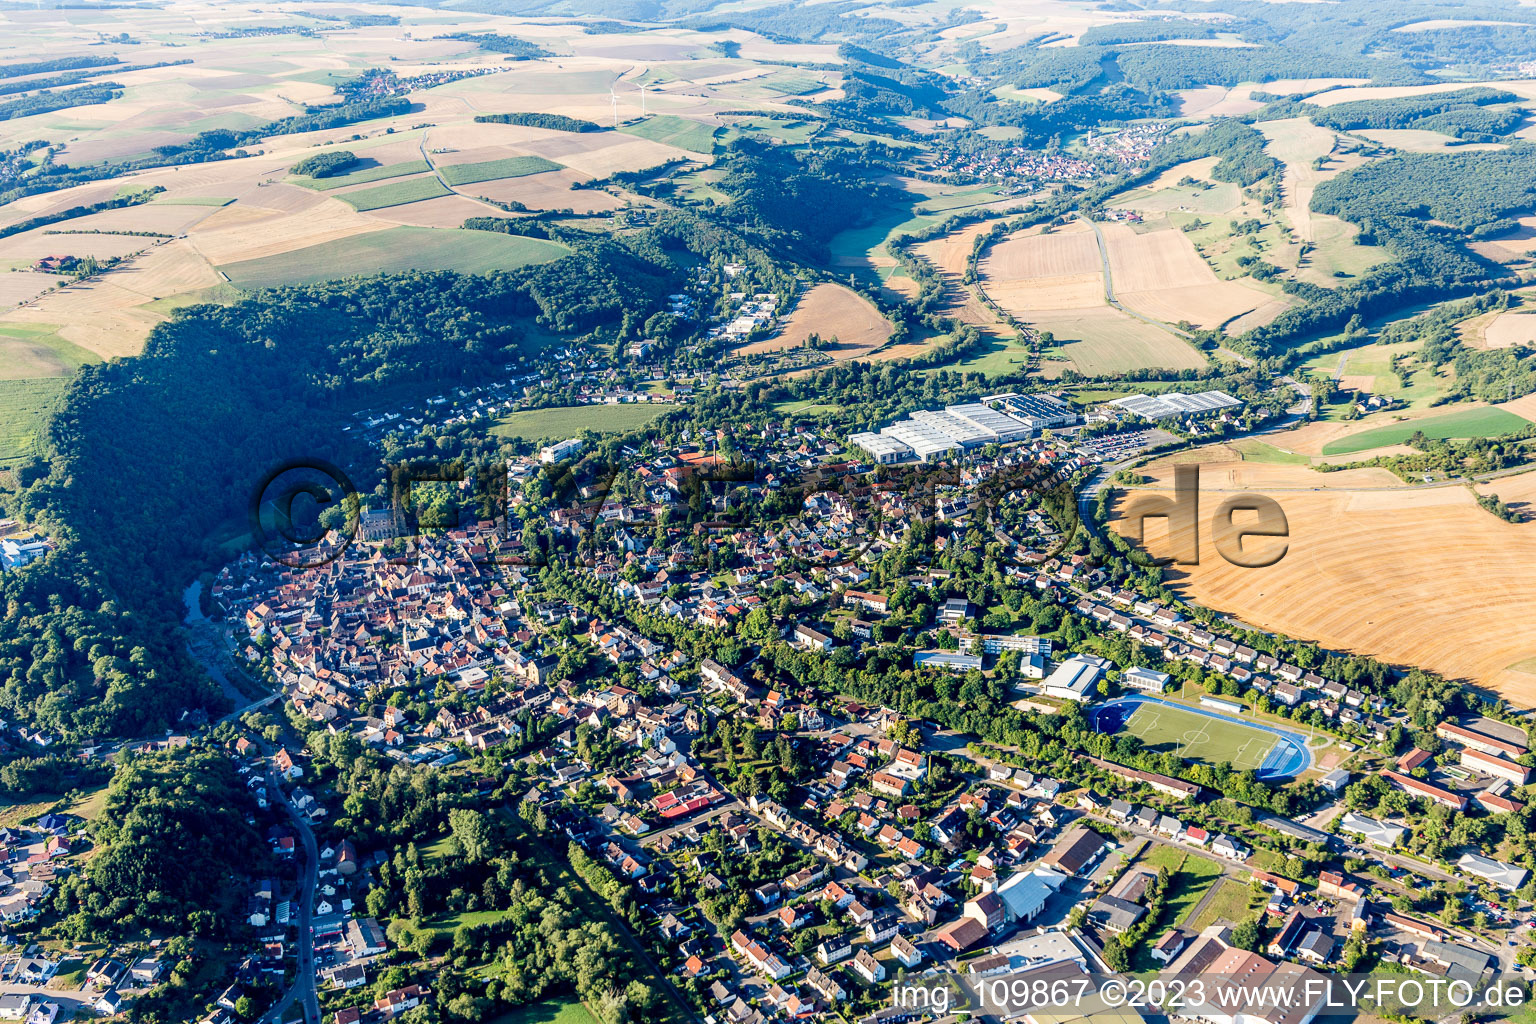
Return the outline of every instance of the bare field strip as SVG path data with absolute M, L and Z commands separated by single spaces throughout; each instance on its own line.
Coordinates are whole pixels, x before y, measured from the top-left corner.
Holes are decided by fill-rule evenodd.
M 982 272 L 986 277 L 1000 281 L 1029 280 L 1100 272 L 1100 259 L 1096 242 L 1090 226 L 1085 222 L 1076 222 L 1049 234 L 1036 233 L 1012 236 L 992 246 L 982 263 Z
M 29 264 L 49 255 L 91 256 L 100 259 L 119 257 L 142 250 L 155 243 L 158 239 L 145 236 L 111 235 L 88 233 L 70 233 L 68 224 L 40 228 L 0 240 L 0 265 L 17 262 Z
M 735 349 L 742 354 L 777 351 L 801 346 L 813 333 L 828 341 L 835 336 L 839 344 L 826 350 L 838 360 L 863 358 L 886 341 L 890 334 L 891 325 L 868 300 L 842 285 L 823 283 L 815 286 L 803 295 L 776 337 Z
M 1269 495 L 1281 505 L 1289 523 L 1289 550 L 1275 566 L 1247 569 L 1233 566 L 1216 554 L 1206 521 L 1199 524 L 1203 556 L 1198 566 L 1174 566 L 1168 572 L 1170 586 L 1188 598 L 1269 630 L 1311 639 L 1327 647 L 1374 656 L 1393 663 L 1412 664 L 1489 687 L 1524 704 L 1536 701 L 1536 677 L 1507 669 L 1536 655 L 1536 582 L 1527 569 L 1536 554 L 1536 523 L 1509 524 L 1479 508 L 1465 487 L 1409 488 L 1383 471 L 1351 470 L 1322 474 L 1304 467 L 1242 462 L 1206 466 L 1201 473 L 1202 504 L 1216 505 L 1227 492 L 1249 491 Z M 1151 520 L 1148 533 L 1152 553 L 1166 553 L 1166 521 Z M 1172 469 L 1158 462 L 1142 470 L 1167 494 Z M 1513 497 L 1536 485 L 1512 477 L 1499 482 Z M 1255 538 L 1253 545 L 1277 543 Z
M 499 216 L 502 211 L 461 195 L 448 195 L 440 197 L 374 211 L 369 215 L 377 220 L 391 224 L 438 228 L 459 228 L 468 217 Z
M 960 275 L 965 272 L 977 236 L 990 229 L 996 221 L 981 221 L 940 237 L 916 244 L 912 249 L 919 256 L 927 260 L 943 273 Z
M 596 189 L 575 189 L 571 186 L 586 177 L 567 170 L 560 170 L 486 182 L 463 188 L 464 193 L 503 202 L 516 201 L 532 210 L 569 209 L 579 213 L 593 212 L 616 209 L 623 205 L 621 201 L 608 192 Z
M 1347 102 L 1417 96 L 1465 89 L 1480 86 L 1509 91 L 1528 98 L 1536 97 L 1536 80 L 1515 80 L 1482 82 L 1462 81 L 1413 86 L 1373 86 L 1340 88 L 1321 93 L 1308 99 L 1309 103 L 1327 107 Z
M 1303 118 L 1292 118 L 1284 120 L 1261 122 L 1255 126 L 1267 139 L 1266 152 L 1284 165 L 1282 184 L 1283 204 L 1292 225 L 1303 240 L 1312 240 L 1310 201 L 1317 184 L 1331 175 L 1313 168 L 1313 161 L 1328 157 L 1336 147 L 1336 136 L 1332 131 Z
M 1203 328 L 1214 328 L 1250 315 L 1261 309 L 1271 310 L 1267 319 L 1272 319 L 1285 309 L 1287 304 L 1261 291 L 1238 282 L 1213 280 L 1210 284 L 1170 287 L 1140 291 L 1116 291 L 1117 300 L 1127 309 L 1165 323 L 1174 324 L 1186 321 Z
M 1230 88 L 1218 85 L 1209 85 L 1198 88 L 1180 91 L 1181 116 L 1192 118 L 1209 118 L 1245 115 L 1263 107 L 1263 103 L 1252 98 L 1253 85 L 1240 85 Z
M 1500 236 L 1471 243 L 1469 247 L 1480 255 L 1501 262 L 1507 262 L 1526 258 L 1536 251 L 1536 216 L 1517 217 L 1519 227 Z
M 1260 306 L 1226 323 L 1225 332 L 1228 336 L 1236 336 L 1254 328 L 1268 324 L 1293 304 L 1287 298 L 1274 298 Z
M 1069 309 L 1087 310 L 1106 306 L 1102 275 L 1095 273 L 987 285 L 987 294 L 1001 307 L 1019 317 L 1031 317 L 1045 312 Z

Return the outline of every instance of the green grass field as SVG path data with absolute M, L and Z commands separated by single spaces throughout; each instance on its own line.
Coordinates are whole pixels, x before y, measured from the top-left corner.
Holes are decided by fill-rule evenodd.
M 321 178 L 313 178 L 296 176 L 291 179 L 293 183 L 311 189 L 323 191 L 413 174 L 418 174 L 432 170 L 425 160 L 419 159 L 400 163 L 385 165 L 374 164 L 345 174 Z
M 1179 336 L 1111 308 L 1068 311 L 1058 316 L 1033 321 L 1037 327 L 1052 332 L 1062 354 L 1085 376 L 1127 372 L 1140 369 L 1155 368 L 1178 370 L 1203 368 L 1208 363 L 1199 350 Z
M 1276 464 L 1309 465 L 1311 460 L 1306 456 L 1284 451 L 1266 442 L 1256 438 L 1243 438 L 1230 443 L 1230 447 L 1239 452 L 1245 461 Z
M 996 338 L 983 338 L 978 350 L 958 361 L 928 368 L 920 372 L 930 374 L 945 370 L 980 373 L 989 376 L 1001 376 L 1023 372 L 1028 364 L 1029 353 L 1027 349 Z
M 569 252 L 567 246 L 547 240 L 488 232 L 401 226 L 330 241 L 293 252 L 220 266 L 233 285 L 245 289 L 313 282 L 347 276 L 414 270 L 451 270 L 463 273 L 481 273 L 556 260 Z
M 600 1024 L 597 1017 L 581 1003 L 573 999 L 552 999 L 515 1009 L 491 1019 L 489 1024 Z
M 336 196 L 360 212 L 397 206 L 452 194 L 435 176 L 409 179 Z
M 1229 763 L 1238 768 L 1258 768 L 1277 740 L 1272 733 L 1237 723 L 1209 717 L 1193 711 L 1162 704 L 1140 704 L 1124 725 L 1124 729 L 1139 738 L 1149 750 L 1174 752 L 1186 759 L 1198 760 L 1208 764 Z
M 100 360 L 95 354 L 68 341 L 58 334 L 56 325 L 42 324 L 9 323 L 0 326 L 0 380 L 9 380 L 69 376 L 82 365 Z
M 444 166 L 438 169 L 445 181 L 454 186 L 498 179 L 518 177 L 560 169 L 562 165 L 538 156 L 517 156 L 507 158 L 481 162 Z
M 988 186 L 983 188 L 966 190 L 947 195 L 936 196 L 920 202 L 916 208 L 921 214 L 943 213 L 968 207 L 994 202 L 999 199 L 997 186 Z
M 572 406 L 516 411 L 499 418 L 490 431 L 497 436 L 530 440 L 561 439 L 578 435 L 585 430 L 613 433 L 627 431 L 644 425 L 672 407 L 666 405 L 642 404 Z
M 620 128 L 622 132 L 694 152 L 706 154 L 714 153 L 717 129 L 697 121 L 672 115 L 652 115 L 643 121 Z
M 1391 344 L 1374 343 L 1313 355 L 1302 364 L 1304 369 L 1330 378 L 1337 377 L 1342 360 L 1344 378 L 1368 392 L 1392 397 L 1402 406 L 1412 409 L 1427 408 L 1444 393 L 1453 381 L 1454 373 L 1448 368 L 1438 374 L 1434 368 L 1421 365 L 1417 358 L 1420 342 L 1415 340 Z M 1341 420 L 1353 408 L 1350 401 L 1324 404 L 1324 419 Z M 1392 362 L 1407 356 L 1408 381 L 1405 385 L 1393 371 Z
M 739 118 L 728 128 L 722 141 L 728 142 L 743 135 L 754 134 L 766 135 L 775 141 L 791 145 L 805 145 L 822 125 L 820 121 L 809 121 L 797 122 L 764 117 Z
M 799 400 L 775 403 L 773 407 L 776 412 L 782 415 L 790 415 L 803 414 L 807 415 L 836 414 L 842 412 L 842 406 L 831 403 L 825 403 L 812 399 Z
M 1232 879 L 1221 879 L 1217 884 L 1217 890 L 1199 914 L 1186 922 L 1188 929 L 1198 934 L 1203 929 L 1222 920 L 1237 923 L 1248 916 L 1253 897 L 1251 887 Z
M 1222 867 L 1205 857 L 1191 854 L 1185 860 L 1181 869 L 1174 877 L 1174 883 L 1167 906 L 1167 911 L 1172 921 L 1177 924 L 1184 922 L 1204 898 L 1209 890 L 1221 879 Z
M 797 70 L 786 70 L 778 72 L 759 80 L 757 84 L 772 92 L 788 95 L 805 95 L 826 89 L 826 83 L 813 73 Z
M 69 381 L 65 377 L 0 380 L 0 468 L 8 467 L 35 454 L 40 454 L 40 435 L 48 416 L 56 406 Z
M 1465 439 L 1494 437 L 1519 431 L 1531 425 L 1530 421 L 1507 411 L 1491 407 L 1484 407 L 1390 424 L 1329 442 L 1323 448 L 1323 455 L 1349 454 L 1379 447 L 1404 443 L 1415 433 L 1421 431 L 1430 439 Z

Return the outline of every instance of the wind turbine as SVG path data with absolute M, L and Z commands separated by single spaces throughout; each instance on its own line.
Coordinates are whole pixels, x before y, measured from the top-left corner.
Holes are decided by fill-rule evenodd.
M 616 91 L 612 85 L 610 88 L 610 97 L 614 127 L 618 126 L 617 102 Z
M 642 100 L 642 116 L 648 116 L 646 97 L 647 89 L 646 85 L 642 82 L 639 87 Z

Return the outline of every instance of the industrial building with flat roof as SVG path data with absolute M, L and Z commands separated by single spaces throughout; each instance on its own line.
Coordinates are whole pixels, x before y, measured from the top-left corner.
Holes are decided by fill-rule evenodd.
M 984 398 L 983 402 L 997 401 L 1007 411 L 1021 418 L 1034 429 L 1038 430 L 1059 426 L 1071 425 L 1078 420 L 1078 413 L 1071 405 L 1056 396 L 1048 394 L 1037 394 L 1021 395 L 1012 393 Z
M 864 451 L 878 464 L 890 464 L 913 458 L 925 462 L 958 450 L 964 451 L 990 443 L 1006 443 L 1025 440 L 1047 427 L 1075 422 L 1077 415 L 1066 403 L 1050 395 L 1003 395 L 981 401 L 948 406 L 941 410 L 919 410 L 875 433 L 860 432 L 849 435 L 848 442 Z M 991 400 L 1008 407 L 1032 410 L 1033 414 L 1021 415 L 991 407 Z
M 1186 394 L 1173 392 L 1160 395 L 1132 395 L 1107 403 L 1110 405 L 1147 420 L 1158 420 L 1207 415 L 1234 408 L 1240 408 L 1244 403 L 1240 400 L 1220 391 L 1211 390 L 1194 394 Z
M 899 462 L 912 455 L 912 448 L 894 437 L 870 432 L 859 432 L 848 436 L 848 442 L 864 451 L 878 464 L 889 464 Z

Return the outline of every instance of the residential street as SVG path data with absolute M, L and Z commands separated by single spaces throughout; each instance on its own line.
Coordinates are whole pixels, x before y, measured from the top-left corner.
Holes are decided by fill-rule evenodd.
M 301 838 L 304 851 L 305 864 L 298 886 L 298 943 L 296 972 L 293 984 L 263 1019 L 263 1024 L 279 1024 L 287 1010 L 297 1000 L 302 1000 L 306 1024 L 322 1024 L 315 985 L 315 969 L 313 939 L 311 924 L 318 873 L 318 847 L 313 832 L 308 823 L 291 804 L 287 794 L 273 770 L 268 768 L 268 791 L 288 812 Z

